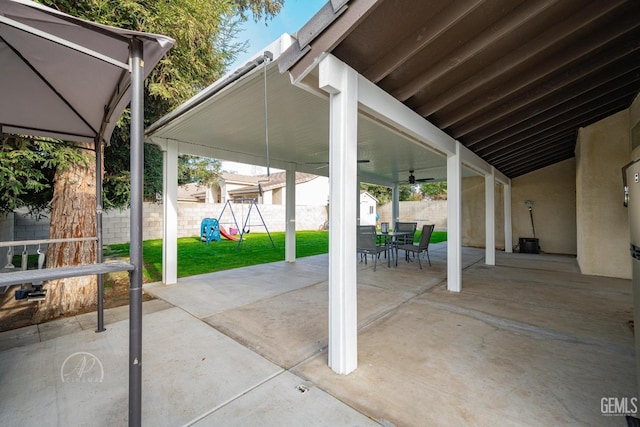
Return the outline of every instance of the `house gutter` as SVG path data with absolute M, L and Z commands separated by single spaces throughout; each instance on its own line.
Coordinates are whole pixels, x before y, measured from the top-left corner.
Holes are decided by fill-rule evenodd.
M 161 118 L 146 129 L 145 134 L 145 138 L 149 138 L 154 133 L 160 129 L 203 103 L 214 96 L 221 91 L 248 74 L 266 61 L 264 60 L 272 61 L 273 55 L 268 49 L 263 55 L 248 62 L 240 68 L 235 71 L 231 74 L 215 82 L 210 86 L 199 94 L 170 113 Z

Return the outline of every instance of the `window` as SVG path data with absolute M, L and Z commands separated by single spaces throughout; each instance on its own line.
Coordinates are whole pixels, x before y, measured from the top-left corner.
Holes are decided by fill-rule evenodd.
M 369 214 L 373 214 L 374 212 L 374 208 L 375 207 L 371 206 L 369 208 Z

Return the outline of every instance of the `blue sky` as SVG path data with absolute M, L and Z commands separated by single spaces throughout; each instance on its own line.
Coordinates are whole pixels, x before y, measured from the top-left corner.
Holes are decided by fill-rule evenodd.
M 278 38 L 281 34 L 286 33 L 292 34 L 298 31 L 328 0 L 285 0 L 284 6 L 279 14 L 271 20 L 265 25 L 264 20 L 256 24 L 251 17 L 246 22 L 242 24 L 244 30 L 238 34 L 237 40 L 241 42 L 247 40 L 249 44 L 247 51 L 239 56 L 229 69 L 231 71 L 242 65 L 252 56 Z M 252 175 L 262 174 L 266 173 L 266 168 L 224 161 L 222 170 L 233 171 L 241 174 Z
M 242 26 L 244 30 L 238 34 L 237 41 L 241 42 L 246 40 L 250 43 L 246 52 L 241 54 L 230 68 L 232 70 L 243 64 L 252 56 L 275 40 L 283 33 L 287 33 L 292 34 L 298 31 L 328 0 L 286 0 L 280 13 L 265 25 L 264 19 L 256 24 L 251 16 Z

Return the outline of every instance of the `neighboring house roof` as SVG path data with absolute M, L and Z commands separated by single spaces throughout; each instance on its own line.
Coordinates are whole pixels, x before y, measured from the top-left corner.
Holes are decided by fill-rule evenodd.
M 178 187 L 177 196 L 177 200 L 180 202 L 203 202 L 206 198 L 206 187 L 199 184 L 193 183 L 188 184 L 183 184 Z
M 219 180 L 223 180 L 227 183 L 237 184 L 252 185 L 257 185 L 260 178 L 259 176 L 250 176 L 225 172 L 219 173 Z
M 248 185 L 244 187 L 228 191 L 229 195 L 236 195 L 252 193 L 256 193 L 258 190 L 258 183 L 260 183 L 263 191 L 268 191 L 286 187 L 286 172 L 271 173 L 270 176 L 264 175 L 256 176 L 250 178 L 255 178 L 255 184 Z M 300 172 L 296 172 L 296 185 L 311 181 L 318 177 L 316 175 Z

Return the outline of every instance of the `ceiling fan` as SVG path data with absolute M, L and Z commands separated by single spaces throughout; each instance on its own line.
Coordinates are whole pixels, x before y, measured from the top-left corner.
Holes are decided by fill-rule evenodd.
M 410 185 L 422 182 L 426 182 L 434 180 L 435 179 L 430 177 L 428 178 L 423 178 L 415 179 L 417 178 L 413 175 L 414 171 L 415 170 L 410 170 L 409 172 L 410 174 L 407 180 L 403 181 L 398 181 L 395 183 L 404 184 L 410 184 Z

